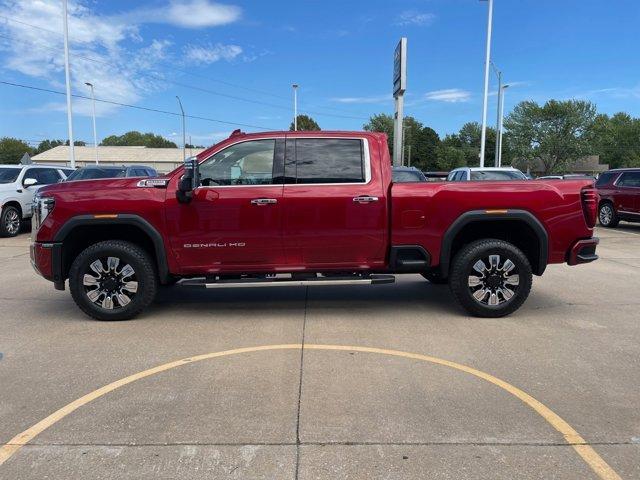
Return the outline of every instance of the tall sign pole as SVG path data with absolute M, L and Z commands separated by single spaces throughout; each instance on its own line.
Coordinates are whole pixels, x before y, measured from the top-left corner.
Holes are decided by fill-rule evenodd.
M 69 59 L 68 23 L 67 0 L 63 0 L 63 22 L 64 44 L 64 53 L 65 71 L 67 111 L 69 145 L 69 155 L 71 168 L 75 168 L 75 157 L 73 131 L 72 112 L 71 85 Z
M 484 86 L 482 120 L 480 156 L 480 167 L 485 167 L 486 128 L 487 126 L 487 111 L 488 99 L 489 77 L 491 43 L 492 27 L 493 5 L 493 0 L 488 0 L 488 16 L 487 33 L 485 57 Z
M 393 166 L 401 166 L 403 162 L 402 156 L 403 150 L 403 118 L 404 96 L 406 89 L 407 59 L 407 41 L 406 37 L 402 37 L 395 50 L 394 55 L 393 88 L 393 94 L 395 102 L 394 129 L 393 162 Z

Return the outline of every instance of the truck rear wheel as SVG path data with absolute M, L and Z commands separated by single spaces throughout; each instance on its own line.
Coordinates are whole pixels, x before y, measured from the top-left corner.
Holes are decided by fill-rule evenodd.
M 455 297 L 466 310 L 473 315 L 481 317 L 499 317 L 507 315 L 518 309 L 524 302 L 528 296 L 532 285 L 532 269 L 527 257 L 515 246 L 505 241 L 494 239 L 487 239 L 474 242 L 464 247 L 456 254 L 452 267 L 450 277 L 450 288 Z
M 69 283 L 71 294 L 75 302 L 84 313 L 98 320 L 127 320 L 136 316 L 153 302 L 157 289 L 158 281 L 152 260 L 145 250 L 130 242 L 115 240 L 110 240 L 91 245 L 79 254 L 72 264 L 69 275 Z

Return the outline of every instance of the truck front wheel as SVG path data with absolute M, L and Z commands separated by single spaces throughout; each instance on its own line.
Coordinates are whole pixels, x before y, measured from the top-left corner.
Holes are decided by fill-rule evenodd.
M 152 260 L 145 250 L 130 242 L 115 240 L 98 242 L 88 247 L 74 260 L 69 273 L 69 284 L 72 297 L 80 309 L 88 315 L 98 320 L 125 320 L 133 318 L 152 303 L 155 298 L 158 282 Z
M 478 240 L 464 247 L 455 255 L 450 274 L 450 288 L 455 297 L 466 310 L 473 315 L 481 317 L 499 317 L 507 315 L 518 309 L 524 302 L 528 296 L 532 285 L 532 269 L 527 257 L 515 246 L 505 241 L 494 239 Z

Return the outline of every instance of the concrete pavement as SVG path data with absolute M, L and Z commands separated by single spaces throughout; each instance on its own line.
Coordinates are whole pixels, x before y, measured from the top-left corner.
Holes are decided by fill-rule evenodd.
M 570 424 L 623 479 L 640 478 L 640 314 L 640 225 L 621 224 L 619 230 L 599 230 L 601 260 L 581 267 L 551 266 L 542 278 L 535 278 L 531 297 L 517 313 L 504 319 L 479 319 L 466 316 L 454 302 L 446 287 L 432 285 L 418 276 L 400 276 L 397 285 L 204 291 L 164 288 L 155 306 L 138 319 L 127 322 L 102 323 L 88 319 L 75 307 L 68 292 L 59 292 L 30 269 L 26 235 L 0 242 L 0 445 L 78 398 L 116 380 L 177 359 L 243 347 L 288 344 L 321 344 L 372 347 L 418 353 L 466 365 L 490 374 L 530 394 Z M 432 478 L 437 479 L 586 479 L 599 477 L 545 419 L 507 391 L 467 373 L 438 364 L 367 352 L 293 348 L 245 353 L 193 362 L 135 381 L 88 403 L 49 427 L 0 466 L 0 479 L 85 478 L 380 479 Z

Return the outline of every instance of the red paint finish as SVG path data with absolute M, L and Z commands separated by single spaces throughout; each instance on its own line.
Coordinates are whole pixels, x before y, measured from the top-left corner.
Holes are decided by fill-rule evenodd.
M 42 244 L 36 243 L 32 243 L 30 246 L 30 257 L 31 263 L 35 270 L 43 277 L 48 280 L 53 281 L 52 263 L 51 248 L 45 248 Z
M 166 188 L 137 187 L 138 179 L 117 179 L 63 183 L 43 188 L 40 195 L 55 197 L 55 208 L 35 234 L 36 243 L 32 255 L 37 267 L 45 277 L 51 273 L 51 260 L 39 244 L 53 241 L 61 227 L 74 216 L 85 215 L 134 214 L 146 220 L 161 236 L 170 273 L 180 276 L 218 273 L 346 270 L 350 271 L 389 270 L 390 246 L 420 245 L 431 255 L 431 266 L 438 266 L 445 231 L 464 213 L 473 210 L 525 210 L 535 216 L 543 226 L 549 236 L 548 263 L 563 263 L 577 240 L 591 239 L 593 231 L 586 223 L 580 190 L 590 182 L 580 180 L 559 182 L 527 181 L 497 182 L 414 183 L 392 184 L 389 154 L 385 134 L 366 132 L 272 132 L 257 134 L 237 134 L 201 153 L 198 158 L 202 161 L 232 144 L 248 140 L 272 138 L 323 137 L 361 138 L 367 142 L 370 160 L 370 180 L 360 184 L 227 186 L 196 188 L 190 204 L 180 204 L 176 198 L 177 185 L 183 170 L 182 166 L 168 174 Z M 265 197 L 276 201 L 265 205 L 256 205 L 250 201 Z M 352 200 L 359 196 L 375 197 L 377 201 L 359 202 Z

